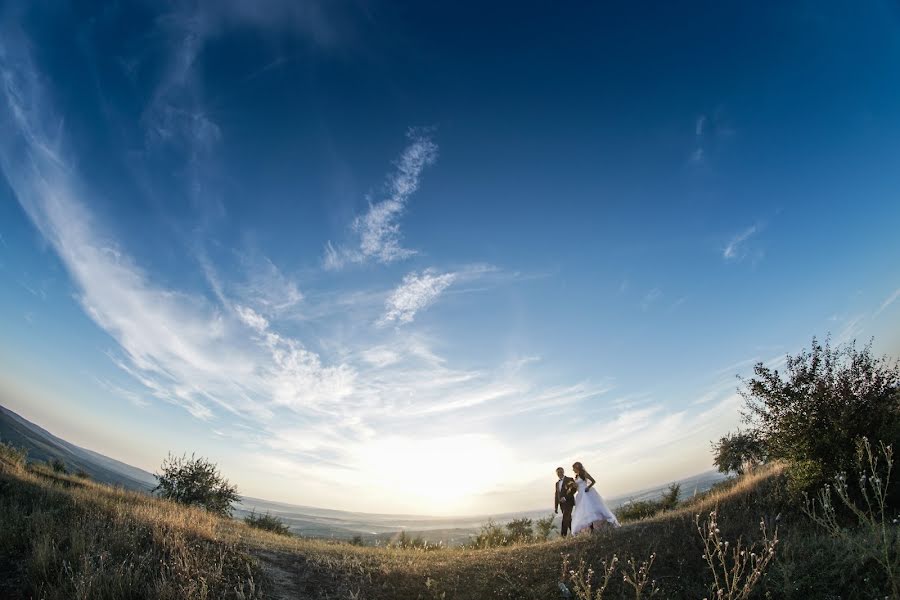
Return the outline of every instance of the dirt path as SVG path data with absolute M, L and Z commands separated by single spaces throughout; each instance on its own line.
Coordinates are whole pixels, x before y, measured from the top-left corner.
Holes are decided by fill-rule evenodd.
M 267 578 L 267 585 L 265 589 L 265 597 L 269 600 L 304 600 L 316 597 L 307 588 L 308 583 L 303 575 L 305 570 L 303 558 L 297 555 L 289 554 L 283 554 L 266 550 L 257 550 L 252 553 L 259 561 L 260 566 Z

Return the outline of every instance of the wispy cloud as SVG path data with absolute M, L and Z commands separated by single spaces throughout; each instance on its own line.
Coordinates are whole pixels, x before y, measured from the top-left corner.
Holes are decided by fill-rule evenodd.
M 746 244 L 748 240 L 759 232 L 759 227 L 756 225 L 752 225 L 731 238 L 723 250 L 722 256 L 726 260 L 732 261 L 744 258 L 747 254 Z
M 644 296 L 641 302 L 641 308 L 645 311 L 649 310 L 652 305 L 658 300 L 662 297 L 663 293 L 661 289 L 657 288 L 653 288 Z
M 78 299 L 87 314 L 119 344 L 124 357 L 117 363 L 146 386 L 157 397 L 182 406 L 199 418 L 211 418 L 214 406 L 237 414 L 266 416 L 270 399 L 296 409 L 317 408 L 321 403 L 339 402 L 346 394 L 353 376 L 346 366 L 325 367 L 316 354 L 304 348 L 298 341 L 269 332 L 266 320 L 247 310 L 234 312 L 213 305 L 203 297 L 168 289 L 154 282 L 113 240 L 100 232 L 93 217 L 78 197 L 84 188 L 63 156 L 62 144 L 48 137 L 44 124 L 57 122 L 26 54 L 10 57 L 6 46 L 0 54 L 5 103 L 12 118 L 0 154 L 2 170 L 27 214 L 59 255 L 79 290 Z M 247 323 L 262 335 L 255 347 L 247 344 L 241 323 Z
M 876 311 L 873 316 L 877 317 L 879 315 L 900 298 L 900 288 L 898 288 L 884 300 L 880 306 Z
M 391 293 L 385 304 L 385 312 L 379 321 L 381 325 L 393 322 L 404 323 L 412 322 L 417 313 L 435 302 L 440 294 L 450 286 L 457 277 L 455 273 L 446 273 L 440 274 L 432 269 L 427 269 L 420 274 L 415 272 L 410 273 L 405 276 L 402 283 Z
M 386 264 L 410 257 L 416 252 L 402 247 L 399 220 L 411 195 L 418 189 L 421 175 L 425 167 L 436 162 L 438 148 L 428 130 L 412 129 L 408 132 L 409 143 L 396 163 L 396 169 L 387 179 L 387 197 L 375 203 L 370 202 L 368 211 L 353 221 L 352 230 L 358 238 L 358 247 L 335 246 L 330 240 L 325 247 L 324 266 L 328 269 L 338 269 L 349 263 L 360 263 L 372 260 Z

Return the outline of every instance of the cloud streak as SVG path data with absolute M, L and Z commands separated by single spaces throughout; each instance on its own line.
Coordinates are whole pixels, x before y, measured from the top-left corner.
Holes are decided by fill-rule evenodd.
M 401 285 L 392 292 L 385 303 L 385 312 L 379 321 L 380 326 L 393 322 L 402 323 L 411 323 L 418 312 L 433 304 L 437 299 L 457 278 L 456 273 L 449 273 L 439 274 L 430 268 L 420 274 L 415 272 L 410 273 L 405 276 Z
M 746 243 L 750 238 L 758 233 L 759 229 L 758 225 L 753 225 L 732 237 L 726 245 L 722 253 L 723 258 L 728 261 L 732 261 L 739 260 L 746 256 L 747 252 L 746 247 Z
M 396 163 L 396 169 L 387 179 L 387 197 L 375 203 L 370 202 L 368 212 L 355 218 L 351 227 L 358 240 L 358 247 L 335 246 L 330 240 L 325 247 L 324 267 L 332 270 L 339 269 L 349 263 L 361 263 L 372 261 L 387 264 L 410 257 L 417 252 L 402 247 L 399 220 L 405 210 L 410 197 L 419 187 L 421 175 L 425 168 L 436 161 L 438 149 L 428 130 L 412 129 L 407 134 L 409 142 Z

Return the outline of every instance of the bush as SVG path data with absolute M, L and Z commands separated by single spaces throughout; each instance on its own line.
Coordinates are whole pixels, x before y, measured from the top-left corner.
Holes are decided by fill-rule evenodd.
M 408 549 L 414 549 L 433 550 L 441 548 L 442 546 L 438 544 L 429 544 L 420 536 L 412 538 L 404 530 L 390 542 L 390 545 L 394 547 Z
M 667 510 L 671 510 L 678 507 L 681 488 L 680 484 L 674 483 L 669 486 L 667 491 L 660 498 L 653 500 L 631 501 L 621 506 L 616 511 L 617 516 L 620 521 L 634 521 L 650 517 Z
M 555 516 L 551 514 L 546 517 L 539 519 L 535 522 L 535 536 L 538 541 L 546 541 L 550 536 L 554 528 Z
M 49 464 L 52 469 L 54 473 L 63 474 L 67 474 L 67 469 L 65 463 L 61 460 L 57 458 L 53 458 L 49 463 Z
M 856 489 L 852 491 L 845 474 L 839 474 L 831 485 L 824 486 L 813 500 L 807 499 L 805 512 L 811 520 L 845 545 L 851 555 L 855 555 L 860 563 L 870 562 L 878 565 L 885 581 L 884 587 L 890 590 L 890 598 L 900 598 L 900 530 L 896 527 L 897 519 L 889 508 L 889 493 L 893 464 L 893 451 L 891 446 L 880 445 L 878 452 L 873 450 L 867 439 L 863 438 L 857 449 L 857 463 L 858 475 Z M 852 520 L 856 521 L 856 527 L 846 527 L 846 520 L 839 510 L 852 516 Z
M 893 445 L 900 441 L 900 365 L 887 359 L 873 357 L 871 343 L 858 351 L 854 344 L 832 347 L 829 341 L 822 345 L 813 338 L 810 351 L 803 350 L 798 356 L 788 356 L 784 375 L 760 363 L 754 368 L 755 376 L 744 383 L 743 395 L 748 412 L 745 417 L 761 440 L 771 458 L 787 460 L 791 465 L 791 474 L 795 491 L 818 487 L 839 473 L 851 470 L 854 460 L 854 449 L 858 440 L 865 436 Z
M 254 510 L 251 514 L 244 518 L 244 522 L 251 527 L 275 533 L 279 535 L 290 536 L 292 535 L 287 524 L 277 517 L 271 516 L 268 512 L 264 515 L 257 515 Z
M 0 442 L 0 460 L 20 469 L 25 466 L 27 458 L 27 450 L 23 448 L 20 448 L 8 443 Z
M 745 432 L 739 430 L 734 433 L 729 433 L 720 439 L 718 443 L 713 443 L 714 463 L 719 472 L 726 474 L 733 473 L 740 475 L 759 464 L 765 462 L 766 457 L 765 446 L 757 432 L 753 431 Z
M 522 543 L 531 541 L 534 537 L 533 531 L 532 527 L 533 523 L 532 519 L 526 518 L 521 518 L 510 521 L 506 526 L 508 533 L 507 539 L 512 543 Z
M 75 476 L 81 479 L 90 479 L 90 474 L 83 470 L 84 469 L 78 469 L 80 470 L 76 471 Z
M 232 485 L 220 474 L 216 465 L 201 457 L 192 456 L 188 460 L 186 456 L 176 457 L 170 454 L 162 464 L 160 474 L 154 474 L 159 483 L 153 491 L 158 492 L 161 497 L 183 504 L 202 507 L 211 512 L 226 516 L 230 514 L 232 503 L 240 500 L 236 486 Z
M 490 548 L 494 547 L 505 546 L 509 544 L 509 540 L 503 527 L 497 524 L 492 519 L 482 525 L 480 531 L 471 543 L 474 548 Z

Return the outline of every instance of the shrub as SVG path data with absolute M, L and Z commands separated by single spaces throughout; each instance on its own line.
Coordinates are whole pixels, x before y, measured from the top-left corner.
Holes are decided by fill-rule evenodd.
M 471 543 L 474 548 L 490 548 L 494 547 L 505 546 L 509 544 L 509 540 L 503 527 L 497 524 L 491 518 L 488 522 L 482 525 L 480 531 Z
M 671 510 L 678 506 L 680 494 L 680 484 L 674 483 L 669 486 L 665 494 L 659 498 L 654 500 L 630 501 L 617 509 L 616 512 L 618 519 L 622 521 L 634 521 L 650 517 L 667 510 Z
M 79 470 L 75 472 L 75 476 L 82 479 L 90 479 L 90 474 L 83 470 L 84 469 L 79 469 Z
M 794 489 L 817 487 L 837 474 L 852 469 L 855 444 L 860 437 L 867 436 L 893 444 L 900 440 L 900 364 L 872 356 L 871 343 L 858 351 L 854 344 L 832 347 L 829 340 L 822 346 L 813 338 L 811 350 L 787 357 L 784 375 L 760 363 L 755 366 L 755 376 L 744 383 L 743 395 L 747 409 L 745 417 L 761 440 L 771 458 L 790 462 Z
M 539 519 L 535 522 L 535 532 L 534 534 L 536 539 L 542 541 L 546 541 L 552 533 L 554 528 L 555 516 L 551 514 L 546 517 Z
M 4 442 L 0 442 L 0 460 L 9 464 L 17 468 L 21 468 L 25 466 L 27 458 L 27 450 L 23 448 L 20 448 Z
M 61 460 L 57 458 L 53 458 L 49 463 L 50 466 L 54 473 L 63 474 L 67 474 L 67 469 L 65 463 Z
M 176 457 L 170 454 L 162 464 L 160 473 L 155 475 L 159 483 L 153 491 L 158 492 L 161 497 L 183 504 L 202 507 L 211 512 L 222 515 L 229 515 L 232 503 L 240 499 L 236 486 L 232 485 L 220 474 L 216 465 L 201 457 Z
M 398 548 L 411 549 L 434 550 L 443 547 L 439 544 L 430 544 L 427 542 L 420 536 L 413 538 L 403 531 L 391 541 L 390 545 Z
M 251 527 L 286 536 L 292 536 L 291 532 L 287 524 L 277 517 L 272 516 L 268 512 L 264 515 L 257 515 L 254 509 L 251 514 L 245 517 L 244 522 Z
M 892 447 L 881 444 L 878 453 L 873 451 L 867 439 L 863 438 L 858 447 L 857 462 L 859 478 L 856 493 L 852 493 L 845 474 L 837 474 L 833 486 L 826 485 L 820 490 L 816 499 L 807 501 L 805 513 L 833 537 L 842 542 L 861 563 L 872 562 L 881 569 L 892 598 L 900 598 L 900 531 L 897 527 L 897 518 L 893 518 L 889 508 L 888 499 L 893 463 Z M 855 528 L 846 527 L 833 501 L 835 494 L 840 502 L 839 506 L 851 515 L 856 524 Z M 881 458 L 885 459 L 883 468 L 879 463 Z
M 734 433 L 729 433 L 720 439 L 717 443 L 713 443 L 714 463 L 719 472 L 726 474 L 733 473 L 741 475 L 746 471 L 765 461 L 766 456 L 765 447 L 757 432 L 753 431 L 745 432 L 739 430 Z
M 526 518 L 521 518 L 510 521 L 506 526 L 508 534 L 507 537 L 510 543 L 521 543 L 531 541 L 534 537 L 533 531 L 532 527 L 533 523 L 532 519 Z

